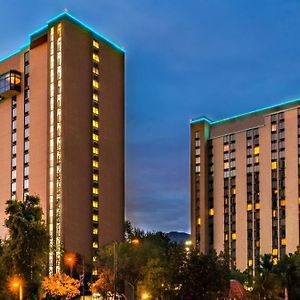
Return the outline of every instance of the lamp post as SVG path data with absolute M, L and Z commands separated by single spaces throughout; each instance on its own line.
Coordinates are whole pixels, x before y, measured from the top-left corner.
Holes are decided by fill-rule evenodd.
M 114 261 L 114 295 L 113 299 L 116 300 L 117 290 L 117 283 L 118 265 L 118 245 L 116 241 L 115 241 L 113 245 Z M 140 240 L 137 238 L 135 238 L 131 240 L 131 244 L 135 246 L 137 246 L 140 244 Z M 133 292 L 134 290 L 134 288 L 132 284 L 128 282 L 133 288 Z M 135 298 L 135 296 L 133 293 L 133 297 Z
M 71 252 L 65 254 L 64 259 L 65 265 L 69 266 L 70 270 L 70 276 L 73 277 L 73 268 L 75 264 L 76 260 L 76 254 Z
M 14 292 L 19 294 L 19 300 L 23 300 L 23 284 L 22 279 L 20 279 L 20 278 L 16 276 L 12 278 L 10 282 L 10 290 L 11 288 L 12 292 Z

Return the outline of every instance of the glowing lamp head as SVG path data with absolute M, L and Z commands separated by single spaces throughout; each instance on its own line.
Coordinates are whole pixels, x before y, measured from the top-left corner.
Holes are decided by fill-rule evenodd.
M 135 238 L 130 242 L 134 245 L 138 245 L 140 242 L 141 241 L 137 238 Z
M 15 277 L 10 278 L 9 283 L 9 290 L 13 293 L 18 293 L 20 288 L 21 287 L 23 286 L 23 282 L 21 278 L 17 276 L 13 276 Z
M 145 292 L 142 294 L 142 298 L 143 300 L 150 299 L 150 294 L 146 292 Z
M 76 261 L 76 254 L 72 252 L 67 252 L 69 253 L 65 253 L 64 260 L 65 265 L 70 266 L 68 267 L 73 267 L 75 265 Z

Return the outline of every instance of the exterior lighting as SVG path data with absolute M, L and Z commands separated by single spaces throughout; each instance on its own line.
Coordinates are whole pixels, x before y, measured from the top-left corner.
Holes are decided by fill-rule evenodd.
M 142 300 L 146 299 L 144 300 L 149 299 L 150 299 L 150 294 L 146 292 L 145 291 L 142 295 Z
M 133 238 L 135 239 L 131 240 L 131 243 L 134 245 L 139 245 L 140 244 L 140 240 L 137 238 Z
M 70 275 L 72 278 L 73 272 L 73 268 L 76 262 L 76 254 L 72 252 L 68 252 L 70 253 L 66 253 L 64 257 L 64 261 L 65 265 L 69 267 L 70 269 Z
M 22 279 L 19 277 L 16 276 L 11 278 L 9 284 L 9 288 L 12 293 L 19 294 L 19 300 L 23 300 L 23 284 L 24 286 Z

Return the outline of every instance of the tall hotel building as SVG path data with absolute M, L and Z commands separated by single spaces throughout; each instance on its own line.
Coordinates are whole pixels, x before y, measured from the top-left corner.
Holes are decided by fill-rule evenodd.
M 248 267 L 253 269 L 259 264 L 259 256 L 266 253 L 272 253 L 274 264 L 281 256 L 295 251 L 299 245 L 300 231 L 300 120 L 300 99 L 218 121 L 212 121 L 204 117 L 191 121 L 191 213 L 192 241 L 198 250 L 205 253 L 213 249 L 219 252 L 225 250 L 239 269 L 243 270 Z
M 71 251 L 83 256 L 86 262 L 95 262 L 97 250 L 100 246 L 122 238 L 124 217 L 124 51 L 119 47 L 78 20 L 68 13 L 64 12 L 48 22 L 45 26 L 29 35 L 29 42 L 16 52 L 0 61 L 0 118 L 1 122 L 0 139 L 0 235 L 3 239 L 7 233 L 3 225 L 5 217 L 5 202 L 11 198 L 23 199 L 26 194 L 39 195 L 49 232 L 50 240 L 49 269 L 50 274 L 61 271 L 64 251 Z M 96 268 L 92 272 L 98 274 Z

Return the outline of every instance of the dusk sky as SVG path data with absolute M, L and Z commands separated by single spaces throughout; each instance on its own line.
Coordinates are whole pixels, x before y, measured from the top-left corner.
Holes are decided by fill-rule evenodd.
M 300 0 L 282 0 L 118 0 L 111 0 L 31 1 L 1 1 L 0 58 L 3 58 L 27 42 L 28 34 L 45 24 L 47 20 L 62 12 L 64 8 L 68 8 L 70 13 L 96 30 L 126 49 L 126 218 L 132 221 L 134 225 L 147 230 L 161 230 L 166 231 L 177 230 L 189 232 L 189 216 L 190 212 L 189 193 L 189 119 L 203 115 L 215 120 L 256 109 L 300 96 Z

